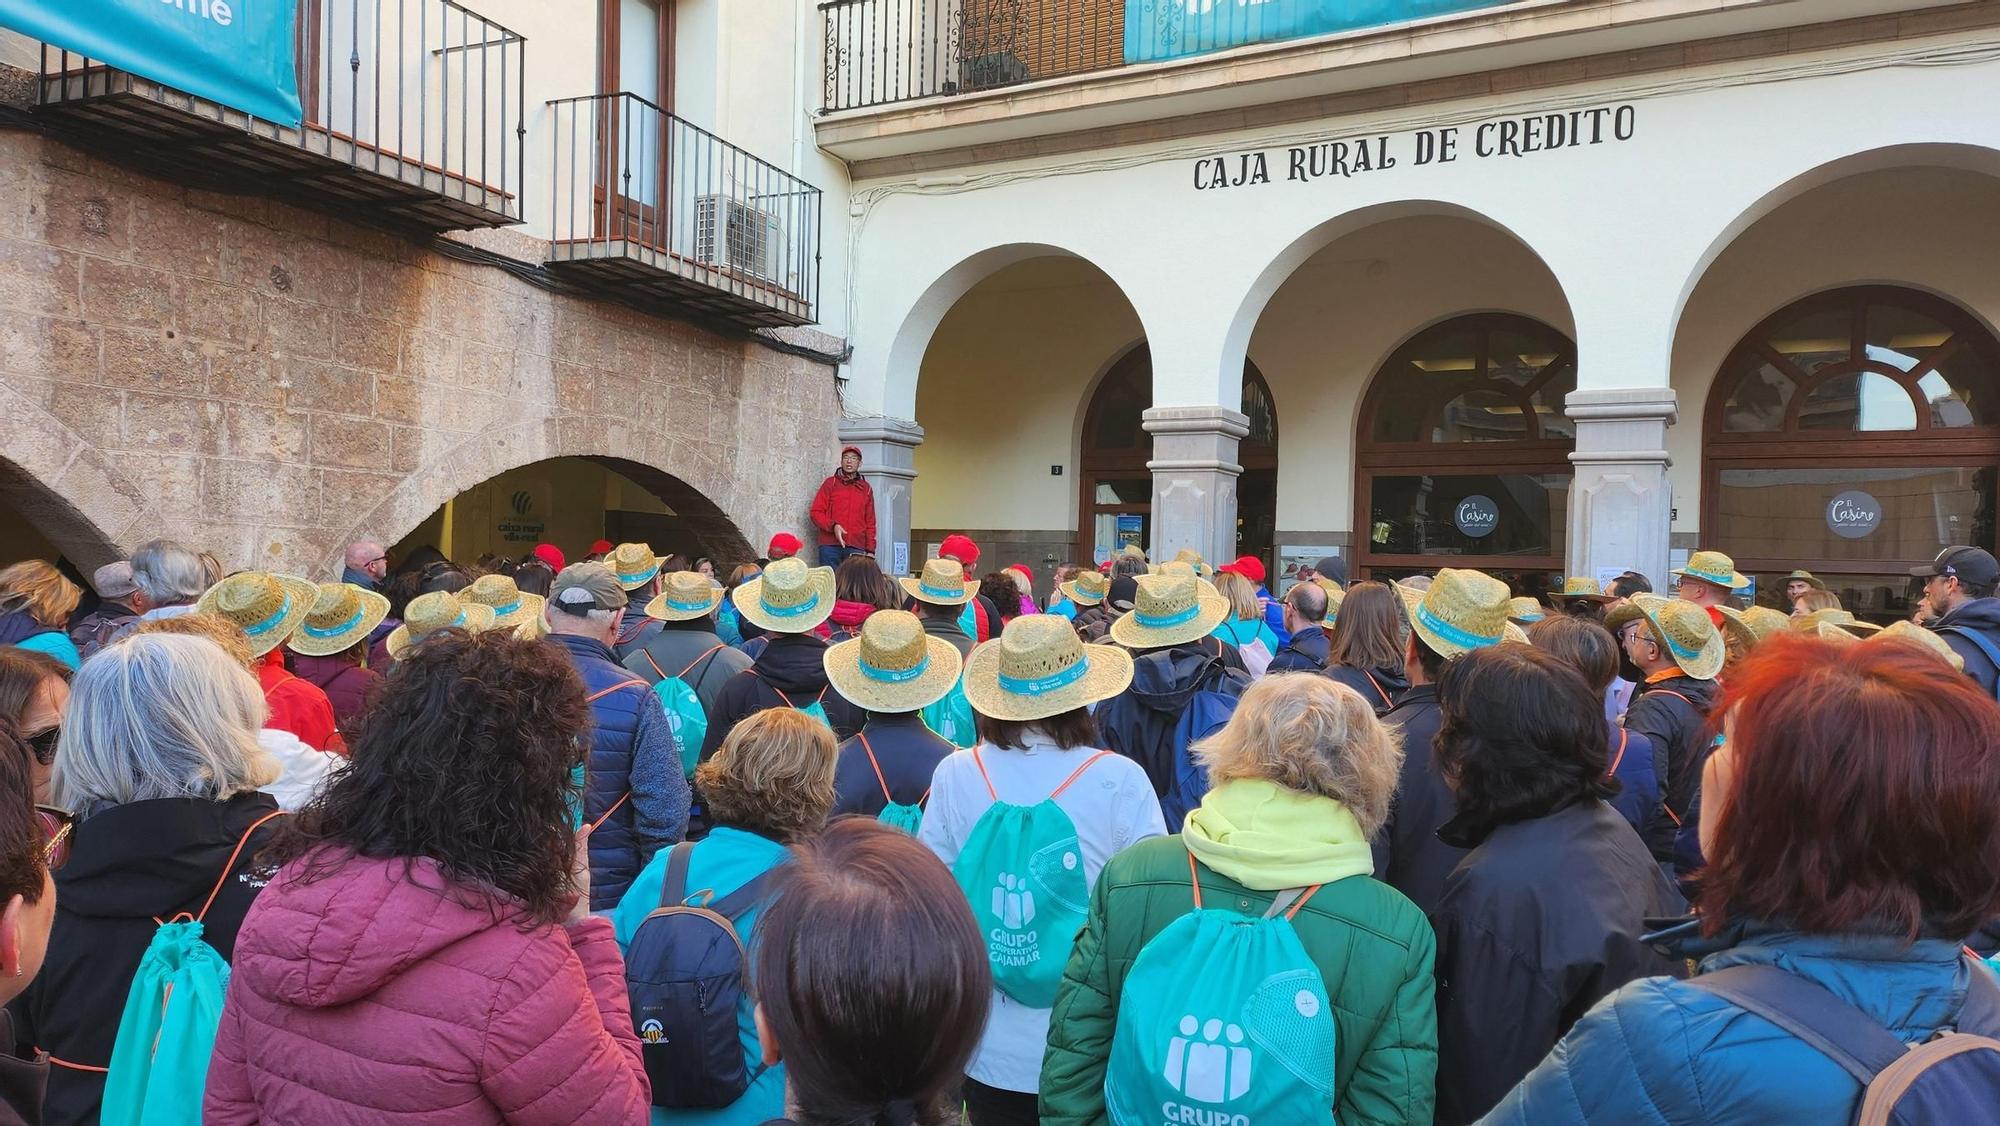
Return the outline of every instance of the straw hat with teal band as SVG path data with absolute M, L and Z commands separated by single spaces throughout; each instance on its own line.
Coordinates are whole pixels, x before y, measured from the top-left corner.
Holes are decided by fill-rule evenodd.
M 1131 684 L 1134 658 L 1116 646 L 1083 643 L 1067 619 L 1053 615 L 1025 615 L 1008 622 L 1001 636 L 975 648 L 965 662 L 964 691 L 974 711 L 993 719 L 1012 722 L 1029 722 L 1054 716 L 1115 696 Z
M 1821 632 L 1820 627 L 1836 628 L 1858 637 L 1865 637 L 1879 632 L 1884 628 L 1874 623 L 1858 620 L 1849 610 L 1828 608 L 1814 611 L 1792 619 L 1793 627 L 1803 632 Z
M 1727 589 L 1739 590 L 1750 586 L 1750 580 L 1738 572 L 1731 557 L 1720 552 L 1710 551 L 1696 551 L 1690 557 L 1686 565 L 1670 572 L 1678 578 L 1689 578 Z
M 603 560 L 625 590 L 635 590 L 651 581 L 659 572 L 662 559 L 656 556 L 648 544 L 640 543 L 620 543 Z
M 964 605 L 976 594 L 978 583 L 965 577 L 962 565 L 956 560 L 944 558 L 926 560 L 919 576 L 899 578 L 898 582 L 909 596 L 917 600 L 936 605 Z
M 1723 618 L 1722 626 L 1727 637 L 1733 637 L 1741 649 L 1748 651 L 1775 634 L 1783 633 L 1791 628 L 1791 620 L 1788 615 L 1768 607 L 1754 606 L 1741 610 L 1726 606 L 1716 608 Z
M 1879 639 L 1913 645 L 1927 651 L 1962 672 L 1964 668 L 1964 659 L 1957 653 L 1935 632 L 1905 620 L 1899 620 L 1885 628 L 1875 636 Z
M 830 646 L 823 655 L 827 680 L 842 697 L 870 713 L 905 713 L 920 710 L 943 698 L 957 682 L 963 667 L 957 648 L 947 641 L 924 633 L 921 619 L 903 610 L 878 610 L 864 619 L 858 637 Z
M 1229 602 L 1195 574 L 1189 565 L 1170 563 L 1163 566 L 1180 568 L 1179 572 L 1135 576 L 1136 589 L 1133 610 L 1113 621 L 1109 633 L 1115 642 L 1133 649 L 1150 649 L 1182 644 L 1208 636 L 1229 612 Z
M 802 560 L 792 557 L 772 561 L 760 575 L 739 585 L 731 594 L 732 602 L 744 618 L 770 633 L 801 634 L 814 630 L 832 614 L 835 600 L 835 575 L 832 567 L 810 567 Z
M 1570 577 L 1565 579 L 1561 591 L 1551 592 L 1551 598 L 1601 603 L 1612 601 L 1612 597 L 1604 594 L 1599 584 L 1593 579 L 1586 577 Z
M 286 641 L 311 612 L 319 596 L 318 585 L 296 576 L 254 571 L 228 576 L 204 592 L 195 604 L 196 612 L 213 613 L 225 618 L 243 630 L 250 640 L 252 656 L 262 656 Z
M 385 644 L 391 659 L 401 660 L 411 648 L 433 634 L 446 629 L 461 629 L 475 634 L 492 627 L 494 615 L 491 607 L 477 603 L 465 602 L 452 592 L 440 591 L 422 595 L 410 601 L 405 609 L 403 623 L 388 635 Z
M 1638 593 L 1608 613 L 1605 624 L 1615 635 L 1629 622 L 1643 621 L 1662 650 L 1685 674 L 1696 679 L 1712 679 L 1720 673 L 1726 660 L 1726 643 L 1704 607 L 1682 599 L 1670 599 L 1656 594 Z
M 646 616 L 662 621 L 687 621 L 710 615 L 720 604 L 724 592 L 697 571 L 678 571 L 665 576 L 663 591 L 644 606 Z
M 1525 625 L 1542 620 L 1547 615 L 1542 605 L 1535 597 L 1521 596 L 1510 599 L 1509 619 L 1518 625 Z
M 1403 603 L 1412 628 L 1433 651 L 1448 658 L 1505 641 L 1526 641 L 1526 634 L 1510 620 L 1511 596 L 1508 584 L 1476 570 L 1446 569 L 1439 571 L 1427 589 L 1419 590 L 1401 583 L 1391 584 Z
M 1096 571 L 1082 571 L 1072 580 L 1059 584 L 1059 588 L 1063 595 L 1079 606 L 1094 606 L 1100 604 L 1108 594 L 1110 580 L 1103 574 Z
M 366 638 L 386 617 L 390 604 L 386 597 L 350 583 L 322 583 L 317 586 L 318 595 L 312 609 L 286 643 L 294 652 L 309 656 L 327 656 L 342 653 Z
M 483 575 L 458 593 L 461 602 L 474 603 L 490 607 L 495 615 L 489 628 L 514 629 L 527 621 L 541 618 L 545 600 L 542 596 L 520 591 L 513 578 L 503 575 Z

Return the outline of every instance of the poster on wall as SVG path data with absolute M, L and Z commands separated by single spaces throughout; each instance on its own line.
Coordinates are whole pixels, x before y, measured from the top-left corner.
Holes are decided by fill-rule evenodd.
M 1343 555 L 1342 548 L 1328 545 L 1281 545 L 1278 549 L 1279 556 L 1276 582 L 1270 586 L 1273 596 L 1280 598 L 1300 581 L 1299 574 L 1301 569 L 1311 569 L 1321 558 Z
M 498 540 L 508 545 L 533 545 L 546 540 L 547 517 L 551 509 L 551 489 L 548 481 L 522 482 L 515 488 L 503 491 L 494 489 L 491 498 L 495 534 Z
M 1245 45 L 1366 28 L 1500 6 L 1513 0 L 1130 0 L 1125 9 L 1124 58 L 1129 63 L 1161 60 Z
M 1125 546 L 1135 546 L 1143 550 L 1145 546 L 1142 542 L 1144 517 L 1138 514 L 1120 514 L 1116 516 L 1115 536 L 1118 547 L 1122 550 Z

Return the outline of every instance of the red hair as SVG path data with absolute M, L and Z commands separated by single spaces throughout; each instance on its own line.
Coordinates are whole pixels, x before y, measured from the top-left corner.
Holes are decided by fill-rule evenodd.
M 1721 809 L 1696 898 L 1710 935 L 1734 916 L 1773 920 L 1815 933 L 1861 932 L 1963 938 L 2000 910 L 2000 706 L 1929 653 L 1890 639 L 1843 646 L 1809 637 L 1780 636 L 1758 647 L 1731 671 L 1715 716 L 1726 716 L 1734 782 Z

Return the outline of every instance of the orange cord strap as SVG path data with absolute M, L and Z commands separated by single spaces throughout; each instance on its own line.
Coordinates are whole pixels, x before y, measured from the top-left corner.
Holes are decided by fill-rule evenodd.
M 1606 777 L 1614 776 L 1617 768 L 1621 763 L 1629 740 L 1629 733 L 1621 727 L 1619 745 L 1606 771 Z
M 629 790 L 615 802 L 595 821 L 590 824 L 589 831 L 594 832 L 631 798 Z
M 223 868 L 222 873 L 203 905 L 199 913 L 193 916 L 193 921 L 201 922 L 226 884 L 251 836 L 261 827 L 275 818 L 286 815 L 282 810 L 274 810 L 255 821 L 245 832 L 239 840 Z
M 586 697 L 586 703 L 592 703 L 622 689 L 634 687 L 644 690 L 651 688 L 644 681 L 637 679 L 632 679 L 612 685 Z
M 992 799 L 997 802 L 998 798 L 997 792 L 983 763 L 983 759 L 977 746 L 971 749 L 972 756 Z
M 1099 750 L 1090 758 L 1083 763 L 1060 785 L 1050 794 L 1051 799 L 1058 796 L 1074 784 L 1096 761 L 1114 752 Z
M 72 1062 L 58 1058 L 37 1048 L 37 1051 L 46 1056 L 49 1063 L 55 1066 L 71 1070 L 100 1074 L 108 1074 L 109 1068 Z
M 877 759 L 864 732 L 857 732 L 857 738 L 877 778 L 886 802 L 893 803 L 893 798 Z
M 1201 909 L 1203 905 L 1196 862 L 1191 850 L 1187 854 L 1190 871 L 1193 904 L 1196 909 Z

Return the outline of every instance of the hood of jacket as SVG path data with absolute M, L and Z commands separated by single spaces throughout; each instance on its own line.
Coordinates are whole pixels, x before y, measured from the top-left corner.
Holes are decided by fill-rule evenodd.
M 1328 883 L 1373 872 L 1373 857 L 1368 841 L 1350 810 L 1334 799 L 1293 791 L 1266 780 L 1231 780 L 1211 789 L 1187 819 L 1183 836 L 1187 849 L 1208 868 L 1253 890 L 1266 891 Z
M 1139 654 L 1134 660 L 1134 674 L 1129 692 L 1134 699 L 1150 710 L 1177 714 L 1185 710 L 1191 698 L 1207 677 L 1212 665 L 1219 665 L 1219 658 L 1204 648 L 1191 644 Z
M 771 634 L 769 642 L 753 663 L 752 669 L 764 681 L 790 695 L 817 693 L 827 685 L 824 669 L 824 655 L 828 645 L 816 636 L 793 634 Z
M 2000 631 L 2000 597 L 1987 597 L 1970 600 L 1944 616 L 1937 623 L 1937 627 L 1955 626 L 1982 631 Z
M 260 994 L 302 1008 L 332 1007 L 361 999 L 450 946 L 489 928 L 520 925 L 526 910 L 516 901 L 488 890 L 472 889 L 448 880 L 433 859 L 374 858 L 350 855 L 317 879 L 305 880 L 306 863 L 289 864 L 262 893 L 236 945 L 235 968 L 249 977 Z
M 858 629 L 868 616 L 876 611 L 877 607 L 873 604 L 846 600 L 837 600 L 829 621 L 837 627 L 849 630 Z
M 249 791 L 222 802 L 196 798 L 153 799 L 103 807 L 76 826 L 72 856 L 56 876 L 60 905 L 77 915 L 113 918 L 144 918 L 168 913 L 212 890 L 241 837 L 257 819 L 279 808 L 271 795 Z

